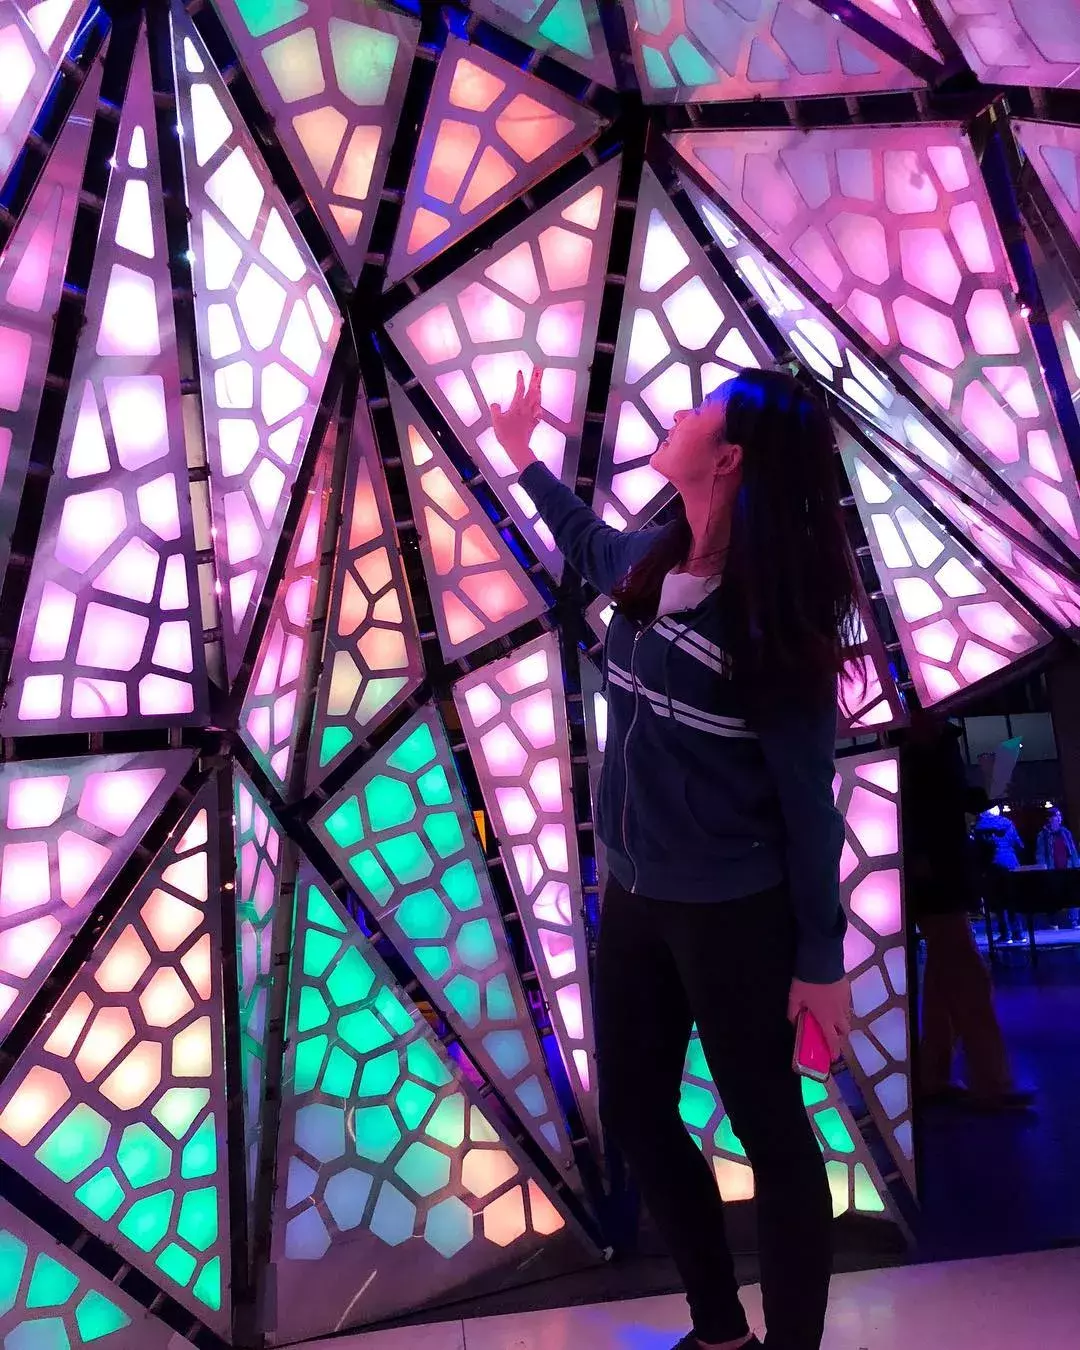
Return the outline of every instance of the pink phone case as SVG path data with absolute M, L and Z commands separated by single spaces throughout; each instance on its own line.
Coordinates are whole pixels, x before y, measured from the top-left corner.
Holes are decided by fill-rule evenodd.
M 799 1016 L 796 1028 L 796 1039 L 793 1066 L 797 1072 L 818 1082 L 826 1082 L 830 1075 L 832 1060 L 824 1033 L 816 1018 L 804 1007 Z

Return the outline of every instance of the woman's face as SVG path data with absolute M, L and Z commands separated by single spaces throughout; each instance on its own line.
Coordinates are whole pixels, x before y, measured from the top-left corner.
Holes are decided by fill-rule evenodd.
M 672 429 L 652 457 L 651 466 L 669 481 L 685 498 L 689 492 L 712 488 L 718 473 L 727 472 L 738 465 L 738 456 L 731 453 L 736 450 L 724 440 L 725 405 L 722 398 L 713 398 L 694 410 L 676 412 Z

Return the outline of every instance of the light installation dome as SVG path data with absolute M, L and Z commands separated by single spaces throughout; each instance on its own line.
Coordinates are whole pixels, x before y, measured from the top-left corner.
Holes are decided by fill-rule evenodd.
M 568 572 L 494 435 L 489 406 L 543 367 L 535 453 L 620 531 L 657 518 L 671 494 L 648 462 L 674 417 L 743 367 L 785 364 L 819 387 L 838 425 L 837 478 L 862 571 L 861 628 L 843 680 L 836 799 L 847 826 L 841 872 L 856 1023 L 842 1080 L 803 1091 L 847 1242 L 902 1222 L 916 1184 L 897 755 L 881 739 L 912 702 L 941 708 L 1039 665 L 1080 628 L 1080 101 L 1080 28 L 1073 0 L 848 0 L 711 0 L 480 0 L 434 4 L 367 0 L 0 1 L 0 977 L 0 1338 L 34 1346 L 287 1345 L 596 1264 L 616 1234 L 604 1194 L 618 1166 L 598 1113 L 590 970 L 605 869 L 590 810 L 608 727 L 599 656 L 611 605 Z M 682 1118 L 733 1207 L 753 1198 L 754 1178 L 695 1035 L 682 1080 Z

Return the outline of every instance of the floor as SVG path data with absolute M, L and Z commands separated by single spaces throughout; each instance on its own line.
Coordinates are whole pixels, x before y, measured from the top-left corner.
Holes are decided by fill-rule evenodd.
M 1080 1248 L 1051 1252 L 839 1276 L 835 1281 L 830 1319 L 822 1350 L 1015 1350 L 1075 1350 L 1080 1344 Z M 671 1350 L 685 1330 L 685 1304 L 675 1295 L 634 1301 L 394 1330 L 305 1344 L 304 1350 Z M 746 1290 L 746 1303 L 752 1322 L 756 1321 L 760 1306 L 755 1287 Z

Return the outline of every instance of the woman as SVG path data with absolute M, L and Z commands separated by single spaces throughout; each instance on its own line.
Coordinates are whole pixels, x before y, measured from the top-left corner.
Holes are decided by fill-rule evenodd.
M 818 1350 L 823 1330 L 831 1265 L 831 1203 L 825 1168 L 793 1070 L 793 1022 L 804 1007 L 819 1020 L 835 1056 L 850 1025 L 838 873 L 844 831 L 832 794 L 837 678 L 856 614 L 854 566 L 838 507 L 831 426 L 819 403 L 787 373 L 747 370 L 715 392 L 695 411 L 682 412 L 651 462 L 679 492 L 680 511 L 670 527 L 627 534 L 608 528 L 536 460 L 528 446 L 540 415 L 540 371 L 526 389 L 522 375 L 509 408 L 491 408 L 496 434 L 568 562 L 617 604 L 607 644 L 608 738 L 596 820 L 611 872 L 601 923 L 595 986 L 600 1114 L 624 1153 L 684 1281 L 694 1325 L 682 1349 L 757 1347 L 741 1307 L 717 1184 L 679 1116 L 680 1083 L 692 1025 L 696 1023 L 711 1072 L 756 1176 L 762 1289 L 770 1350 Z

